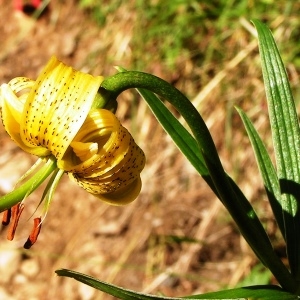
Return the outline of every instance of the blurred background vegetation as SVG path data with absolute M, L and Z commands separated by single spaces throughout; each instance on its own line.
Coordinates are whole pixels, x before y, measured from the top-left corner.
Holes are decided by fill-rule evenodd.
M 268 122 L 268 117 L 255 32 L 249 20 L 256 18 L 266 22 L 273 32 L 289 74 L 297 106 L 299 106 L 299 70 L 300 66 L 299 45 L 299 1 L 287 1 L 223 0 L 219 1 L 163 0 L 144 1 L 140 0 L 109 0 L 51 1 L 37 20 L 13 11 L 10 0 L 2 0 L 0 14 L 2 18 L 0 44 L 0 84 L 16 76 L 35 77 L 51 55 L 56 55 L 63 61 L 86 72 L 108 76 L 116 72 L 113 66 L 118 65 L 128 69 L 148 72 L 167 80 L 188 96 L 200 112 L 211 131 L 226 170 L 237 182 L 256 209 L 268 232 L 278 254 L 285 260 L 283 244 L 269 209 L 262 184 L 250 145 L 241 122 L 233 106 L 240 106 L 247 112 L 269 148 L 272 144 Z M 16 267 L 9 277 L 0 281 L 6 300 L 10 296 L 17 299 L 55 299 L 112 299 L 69 280 L 55 277 L 53 271 L 58 268 L 70 268 L 128 288 L 151 293 L 179 296 L 216 290 L 243 284 L 274 283 L 272 277 L 260 264 L 244 242 L 225 210 L 192 168 L 184 159 L 160 127 L 146 105 L 134 91 L 123 93 L 119 100 L 118 116 L 144 150 L 147 157 L 147 164 L 142 174 L 143 190 L 138 200 L 125 207 L 111 207 L 101 203 L 70 183 L 67 178 L 60 187 L 43 226 L 40 240 L 29 252 L 21 250 L 21 241 L 27 236 L 31 223 L 24 218 L 24 227 L 15 243 L 3 244 L 5 251 L 0 249 L 0 260 L 8 261 L 2 253 L 15 253 Z M 0 189 L 4 193 L 35 159 L 20 153 L 1 129 Z M 39 198 L 34 195 L 28 209 L 34 210 Z M 19 163 L 20 159 L 25 165 L 22 169 Z

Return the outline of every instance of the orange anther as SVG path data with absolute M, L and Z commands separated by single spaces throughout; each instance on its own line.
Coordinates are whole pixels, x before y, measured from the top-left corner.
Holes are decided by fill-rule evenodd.
M 18 223 L 22 212 L 24 208 L 24 204 L 20 203 L 19 203 L 15 205 L 11 208 L 11 218 L 12 222 L 8 230 L 7 235 L 7 239 L 9 240 L 13 240 Z
M 11 208 L 7 209 L 7 210 L 3 212 L 2 223 L 2 225 L 6 226 L 10 223 L 11 215 Z
M 27 249 L 28 249 L 36 242 L 41 229 L 41 217 L 39 217 L 34 219 L 34 224 L 31 232 L 27 240 L 24 245 L 24 248 Z

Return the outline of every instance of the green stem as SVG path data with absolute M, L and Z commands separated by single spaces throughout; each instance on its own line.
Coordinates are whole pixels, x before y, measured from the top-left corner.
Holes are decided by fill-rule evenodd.
M 165 81 L 155 76 L 145 73 L 133 71 L 119 73 L 106 79 L 101 83 L 100 94 L 113 100 L 117 98 L 119 94 L 128 89 L 133 88 L 137 88 L 146 89 L 168 100 L 178 111 L 186 121 L 199 145 L 200 149 L 202 153 L 212 181 L 217 191 L 218 196 L 229 212 L 238 226 L 242 234 L 254 251 L 260 260 L 269 268 L 283 288 L 291 292 L 296 291 L 296 284 L 288 270 L 275 253 L 267 235 L 262 225 L 252 207 L 239 188 L 231 178 L 227 175 L 222 166 L 214 143 L 207 127 L 201 116 L 192 104 L 182 93 Z
M 48 159 L 45 165 L 38 170 L 32 177 L 19 187 L 9 193 L 5 195 L 0 198 L 0 212 L 4 211 L 18 203 L 22 201 L 25 197 L 29 195 L 39 187 L 46 179 L 57 167 L 55 158 L 51 156 Z

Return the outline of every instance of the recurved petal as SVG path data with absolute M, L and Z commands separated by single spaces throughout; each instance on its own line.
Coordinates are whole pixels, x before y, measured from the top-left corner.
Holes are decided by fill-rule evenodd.
M 124 205 L 129 203 L 133 201 L 137 198 L 140 193 L 142 185 L 141 179 L 139 175 L 135 180 L 128 185 L 124 187 L 120 188 L 113 192 L 104 194 L 95 194 L 95 196 L 101 200 L 111 204 L 114 205 Z
M 21 132 L 21 137 L 25 144 L 29 147 L 35 146 L 47 148 L 58 160 L 62 158 L 87 116 L 90 110 L 95 97 L 100 85 L 103 80 L 102 76 L 97 77 L 77 71 L 57 60 L 56 57 L 52 57 L 38 78 L 30 91 L 24 107 L 24 115 L 23 115 L 20 128 Z
M 2 119 L 5 129 L 10 136 L 16 143 L 20 148 L 29 153 L 33 153 L 34 152 L 41 156 L 49 155 L 50 152 L 46 148 L 25 145 L 20 135 L 20 124 L 24 108 L 24 104 L 26 100 L 28 93 L 29 89 L 34 85 L 34 81 L 24 77 L 18 77 L 9 82 L 9 84 L 2 84 L 1 89 L 0 95 L 2 114 Z
M 95 173 L 96 169 L 102 169 L 102 172 L 107 172 L 107 170 L 113 168 L 123 157 L 126 153 L 128 147 L 128 143 L 130 138 L 130 134 L 123 133 L 119 130 L 123 128 L 119 121 L 113 113 L 104 109 L 96 109 L 91 111 L 87 118 L 72 142 L 68 150 L 62 159 L 58 161 L 58 166 L 66 171 L 79 174 L 84 177 Z M 80 159 L 76 153 L 80 153 L 83 148 L 87 148 L 86 144 L 90 144 L 91 143 L 97 143 L 98 147 L 97 153 L 90 152 L 89 158 L 88 154 L 85 160 Z
M 117 202 L 120 204 L 124 204 L 133 200 L 137 197 L 141 187 L 140 178 L 140 174 L 145 164 L 145 155 L 135 142 L 130 134 L 120 123 L 114 114 L 109 111 L 103 109 L 99 109 L 91 112 L 71 144 L 63 159 L 58 162 L 58 166 L 68 172 L 71 179 L 72 179 L 89 192 L 108 202 Z M 97 153 L 92 152 L 98 149 Z
M 129 203 L 135 200 L 139 194 L 141 190 L 142 185 L 140 175 L 133 181 L 128 185 L 116 188 L 112 188 L 109 182 L 107 183 L 100 183 L 92 180 L 80 178 L 76 178 L 76 174 L 69 174 L 70 178 L 77 183 L 87 191 L 103 201 L 113 205 L 124 205 Z M 101 193 L 98 192 L 101 188 Z
M 94 155 L 98 153 L 98 143 L 92 142 L 88 143 L 80 142 L 73 142 L 72 141 L 71 146 L 75 154 L 81 161 L 85 161 L 92 157 Z

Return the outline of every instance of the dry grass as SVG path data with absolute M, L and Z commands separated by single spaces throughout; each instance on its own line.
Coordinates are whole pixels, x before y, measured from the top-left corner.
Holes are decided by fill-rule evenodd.
M 240 236 L 227 213 L 206 185 L 182 156 L 148 110 L 145 103 L 139 100 L 136 93 L 125 92 L 120 99 L 118 115 L 147 155 L 147 164 L 142 174 L 143 190 L 138 200 L 125 207 L 111 207 L 98 201 L 74 185 L 66 178 L 61 183 L 44 224 L 38 243 L 30 251 L 23 251 L 22 246 L 32 222 L 24 217 L 14 242 L 5 242 L 5 232 L 3 232 L 0 250 L 0 267 L 2 275 L 0 281 L 0 299 L 112 299 L 70 279 L 56 277 L 53 271 L 59 268 L 73 269 L 128 288 L 151 293 L 163 293 L 170 296 L 176 296 L 217 290 L 228 286 L 233 287 L 250 272 L 251 268 L 257 261 Z M 227 172 L 236 179 L 248 198 L 252 201 L 268 226 L 271 236 L 275 235 L 259 175 L 249 143 L 233 105 L 243 106 L 270 146 L 266 107 L 256 42 L 249 31 L 250 25 L 243 19 L 222 46 L 224 52 L 223 61 L 204 66 L 194 60 L 193 55 L 177 62 L 176 69 L 165 70 L 159 61 L 145 62 L 145 69 L 172 82 L 191 99 L 202 115 L 212 133 Z M 12 12 L 9 1 L 1 1 L 0 19 L 7 21 L 1 23 L 0 84 L 16 76 L 24 75 L 35 78 L 52 53 L 76 68 L 95 74 L 109 75 L 115 73 L 113 66 L 118 64 L 130 70 L 135 59 L 131 41 L 135 32 L 136 13 L 133 1 L 128 1 L 107 17 L 105 26 L 99 29 L 72 1 L 65 3 L 56 0 L 51 3 L 51 12 L 37 21 Z M 12 188 L 16 180 L 35 159 L 20 152 L 5 134 L 1 126 L 0 187 L 3 193 Z M 32 214 L 41 194 L 35 192 L 26 203 L 27 217 Z M 174 242 L 170 236 L 194 238 L 198 243 Z M 280 20 L 274 20 L 278 34 L 283 30 Z M 299 81 L 295 72 L 291 72 L 294 85 Z M 213 36 L 206 36 L 206 40 L 213 40 Z

